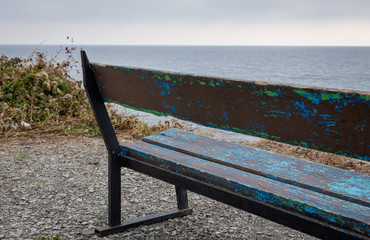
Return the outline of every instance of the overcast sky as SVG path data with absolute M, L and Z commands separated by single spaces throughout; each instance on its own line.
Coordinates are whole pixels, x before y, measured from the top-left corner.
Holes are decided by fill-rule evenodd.
M 75 44 L 152 45 L 279 45 L 370 46 L 370 0 L 151 0 L 53 0 L 0 0 L 0 44 L 67 44 L 66 36 L 74 37 Z

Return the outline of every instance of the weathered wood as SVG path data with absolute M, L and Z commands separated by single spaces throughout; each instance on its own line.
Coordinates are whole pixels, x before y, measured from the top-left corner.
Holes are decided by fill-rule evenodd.
M 240 209 L 294 229 L 311 235 L 318 238 L 329 240 L 335 239 L 338 240 L 346 240 L 350 239 L 357 240 L 369 240 L 370 238 L 354 231 L 346 230 L 317 220 L 313 217 L 310 217 L 298 214 L 292 211 L 287 211 L 275 206 L 267 204 L 263 202 L 244 197 L 244 196 L 205 182 L 197 181 L 180 173 L 170 171 L 165 169 L 125 155 L 122 155 L 122 167 L 125 167 L 164 181 L 174 185 L 179 184 L 188 190 Z
M 223 141 L 176 129 L 170 129 L 144 138 L 143 141 L 199 158 L 214 162 L 237 169 L 273 179 L 279 181 L 322 193 L 366 206 L 370 208 L 370 176 L 356 173 L 307 161 L 301 159 L 273 153 L 266 151 L 238 144 Z
M 138 142 L 127 143 L 123 145 L 123 153 L 128 156 L 132 157 L 179 174 L 187 176 L 192 178 L 196 181 L 201 181 L 224 189 L 264 203 L 273 205 L 280 208 L 317 219 L 333 226 L 351 230 L 369 236 L 370 232 L 369 224 L 370 220 L 369 208 L 364 206 L 299 187 L 257 175 L 227 166 L 191 156 L 175 151 L 155 145 L 140 141 Z
M 169 115 L 204 125 L 279 141 L 366 160 L 370 160 L 370 93 L 365 93 L 312 88 L 215 78 L 171 73 L 131 68 L 92 64 L 103 97 L 106 101 L 115 102 L 128 107 L 161 115 Z

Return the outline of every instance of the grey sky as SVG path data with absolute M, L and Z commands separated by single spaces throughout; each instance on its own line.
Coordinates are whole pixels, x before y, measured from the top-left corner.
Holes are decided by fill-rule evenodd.
M 108 0 L 104 1 L 92 0 L 0 0 L 1 5 L 0 14 L 0 27 L 1 31 L 0 44 L 39 44 L 45 40 L 45 44 L 55 44 L 66 43 L 66 36 L 72 36 L 77 44 L 144 44 L 155 45 L 159 44 L 202 45 L 355 45 L 370 46 L 370 0 L 183 0 L 179 1 L 173 0 Z

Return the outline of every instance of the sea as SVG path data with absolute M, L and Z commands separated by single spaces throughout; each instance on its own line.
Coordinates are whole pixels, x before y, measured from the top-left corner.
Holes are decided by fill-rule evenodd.
M 309 86 L 316 87 L 370 92 L 370 47 L 345 47 L 287 46 L 132 46 L 78 45 L 74 46 L 70 45 L 0 45 L 0 55 L 5 55 L 9 57 L 15 57 L 26 58 L 34 51 L 44 52 L 48 57 L 55 57 L 59 61 L 67 58 L 65 51 L 66 47 L 70 49 L 75 48 L 71 54 L 77 62 L 71 71 L 71 75 L 78 80 L 82 80 L 82 75 L 80 69 L 80 50 L 85 50 L 91 62 L 103 63 L 107 64 L 145 68 L 168 71 L 210 76 L 276 83 Z M 151 125 L 162 119 L 140 113 L 136 113 Z
M 58 53 L 57 60 L 66 59 L 65 47 L 76 48 L 72 53 L 73 57 L 79 61 L 81 48 L 86 51 L 90 61 L 107 64 L 147 68 L 168 71 L 247 80 L 330 88 L 370 92 L 370 47 L 303 47 L 273 46 L 108 46 L 102 45 L 96 46 L 29 45 L 0 45 L 0 55 L 5 55 L 9 57 L 17 57 L 26 58 L 34 51 L 40 51 L 52 57 Z M 72 75 L 78 80 L 82 79 L 81 73 L 77 73 L 81 63 L 77 63 L 78 68 L 71 71 Z

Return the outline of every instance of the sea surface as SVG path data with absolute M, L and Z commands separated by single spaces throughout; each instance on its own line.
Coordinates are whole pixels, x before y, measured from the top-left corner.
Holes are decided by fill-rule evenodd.
M 80 58 L 79 53 L 81 49 L 86 51 L 90 61 L 107 64 L 147 68 L 159 70 L 238 79 L 309 86 L 370 92 L 370 47 L 291 47 L 245 46 L 73 46 L 77 49 L 71 53 L 78 62 L 77 67 L 71 70 L 71 75 L 78 80 L 82 80 L 80 68 Z M 47 56 L 52 57 L 59 53 L 56 58 L 59 62 L 67 57 L 64 53 L 65 47 L 72 46 L 49 45 L 0 45 L 0 55 L 5 55 L 9 57 L 17 57 L 26 58 L 34 51 L 44 52 Z M 194 124 L 187 127 L 220 139 L 239 142 L 256 140 L 257 138 L 229 132 L 202 128 Z M 168 121 L 168 117 L 158 117 L 145 113 L 126 109 L 122 111 L 130 115 L 138 115 L 141 119 L 150 124 L 158 124 L 158 121 Z
M 79 49 L 85 49 L 90 61 L 108 64 L 148 68 L 152 69 L 186 73 L 258 81 L 319 87 L 364 91 L 370 92 L 370 47 L 285 47 L 263 46 L 74 46 L 73 56 L 79 61 Z M 66 58 L 63 50 L 67 46 L 53 45 L 0 45 L 0 55 L 5 55 L 9 57 L 27 57 L 35 50 L 43 52 L 52 57 L 59 51 L 58 60 Z M 71 74 L 80 81 L 82 76 L 74 69 Z

